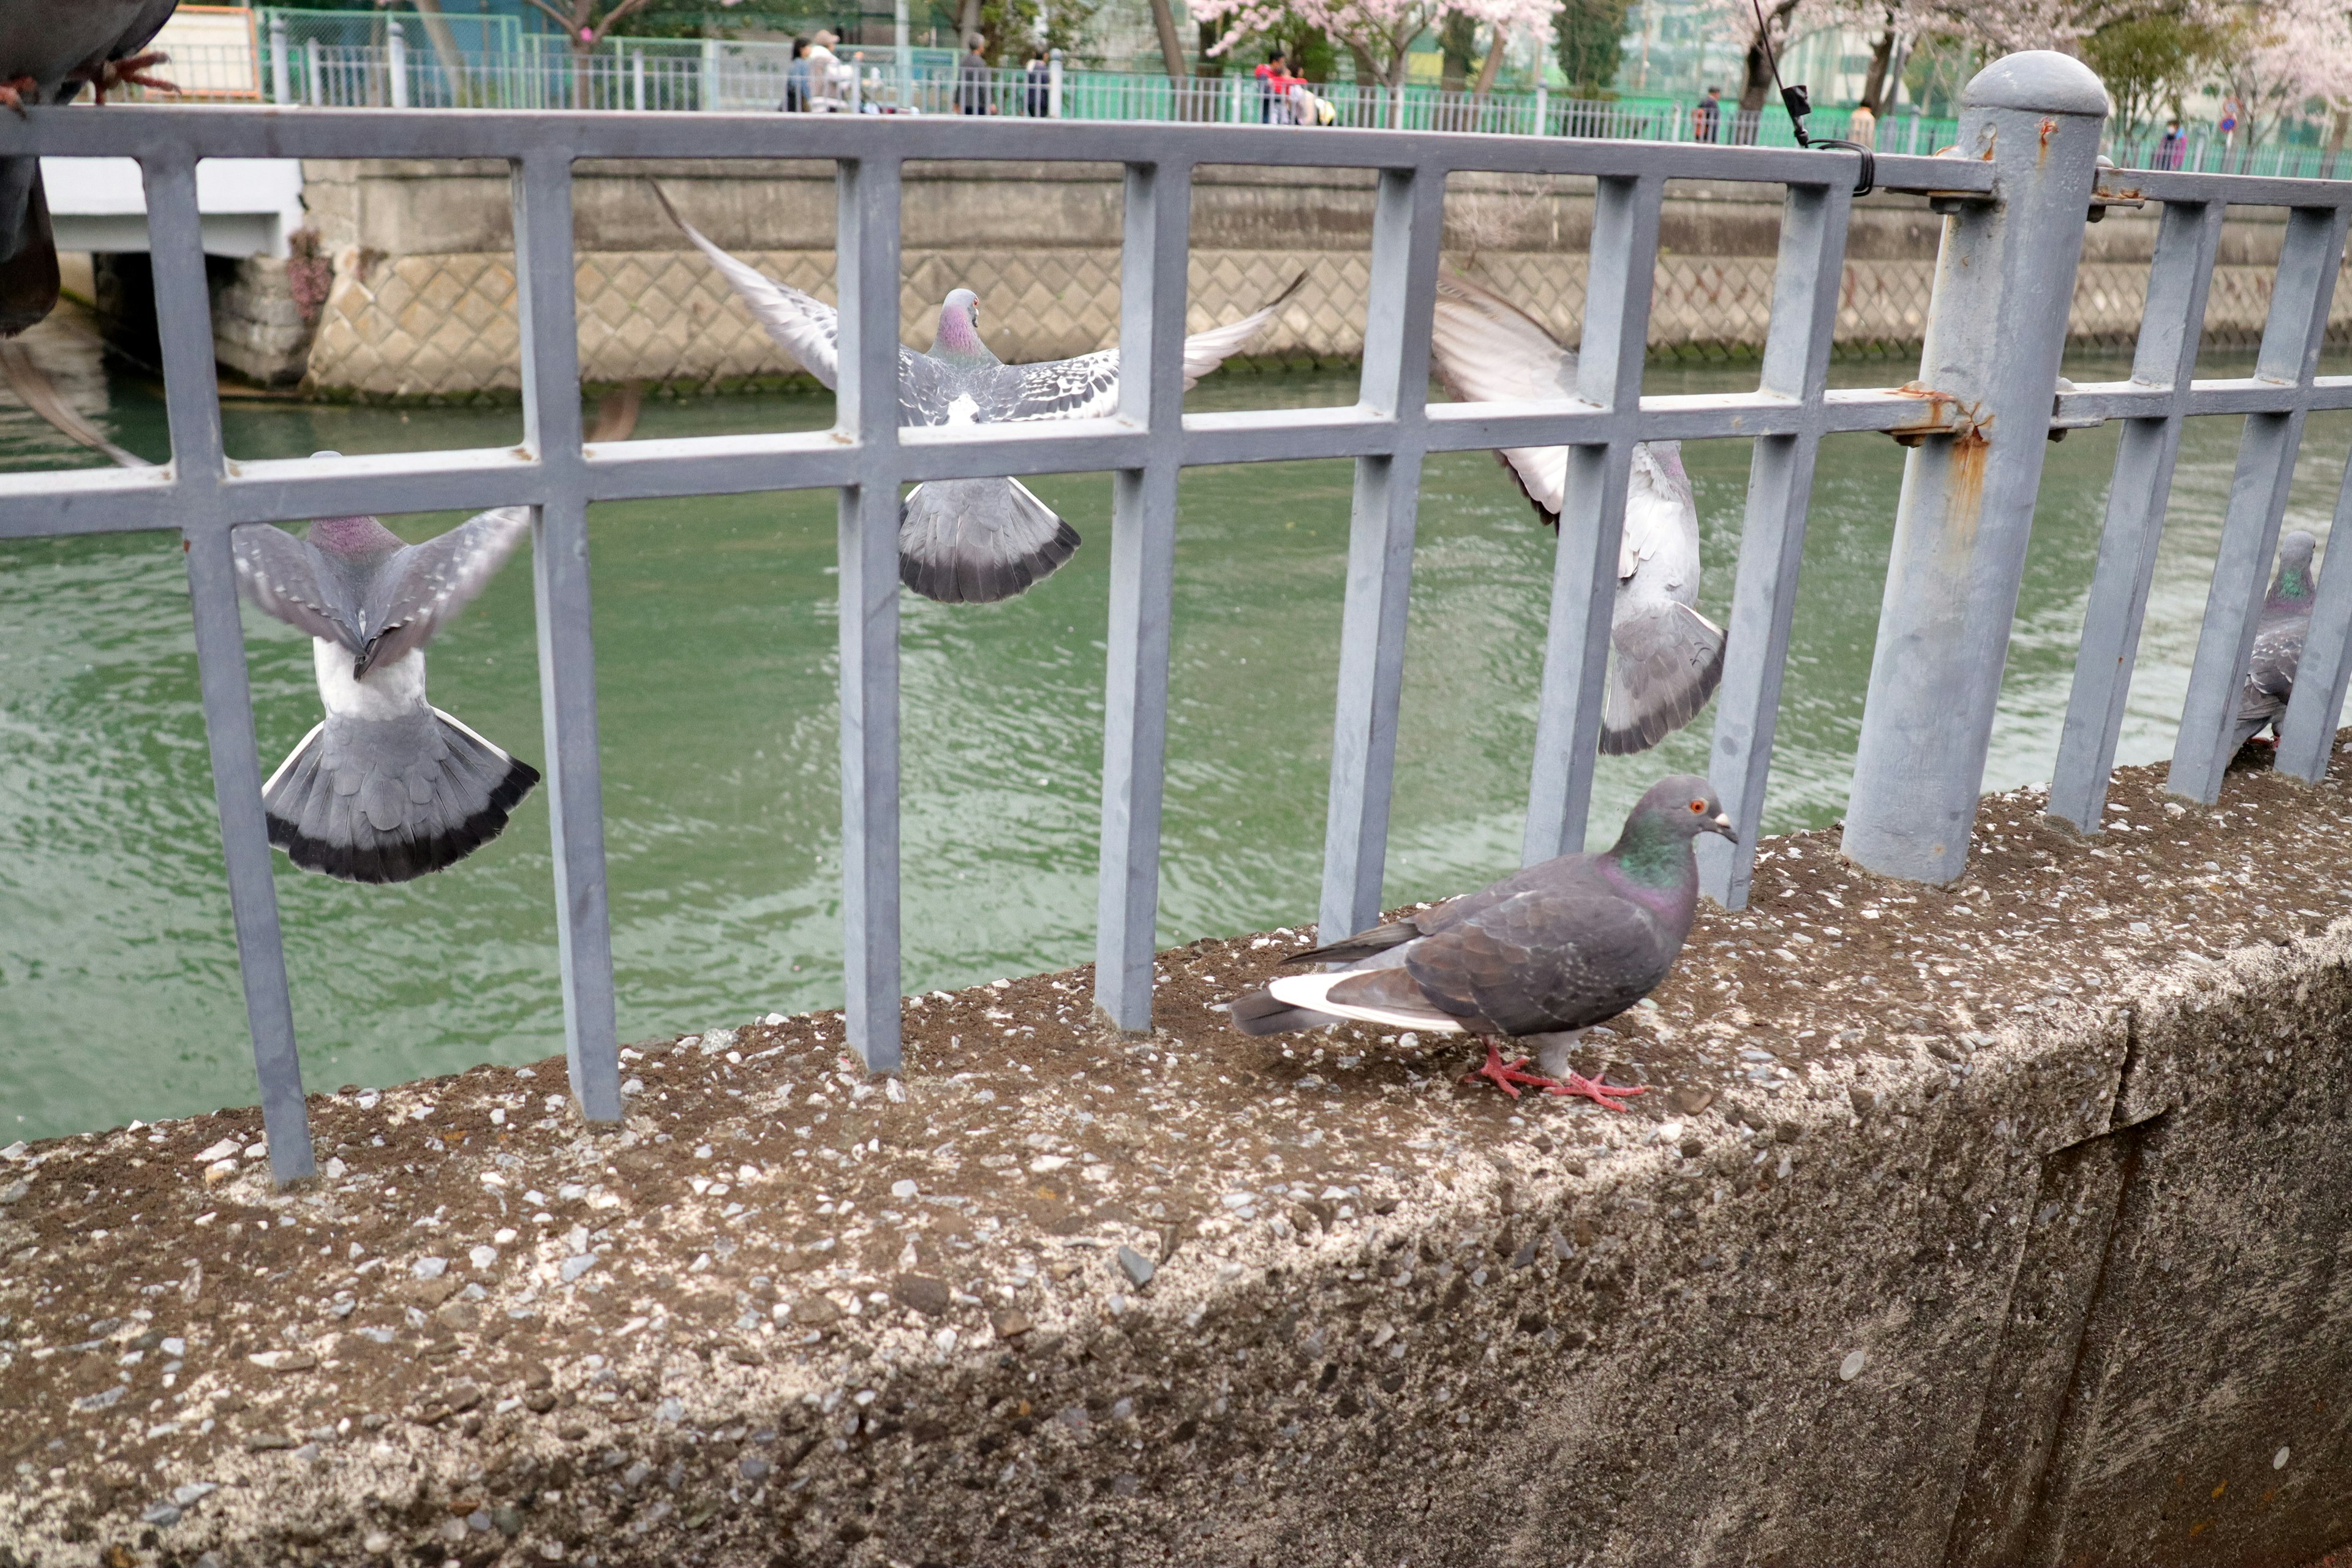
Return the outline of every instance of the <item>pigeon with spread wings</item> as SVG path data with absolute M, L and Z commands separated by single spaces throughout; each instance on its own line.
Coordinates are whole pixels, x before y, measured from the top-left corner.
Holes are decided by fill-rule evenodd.
M 1599 750 L 1612 755 L 1648 750 L 1701 712 L 1721 679 L 1724 634 L 1696 609 L 1701 565 L 1696 500 L 1675 442 L 1651 442 L 1635 447 L 1621 539 L 1617 593 L 1612 627 L 1612 667 Z M 1477 402 L 1552 401 L 1576 396 L 1578 359 L 1540 323 L 1492 292 L 1456 276 L 1440 278 L 1432 328 L 1433 366 L 1453 397 Z M 1556 528 L 1566 491 L 1567 448 L 1505 448 L 1496 454 L 1546 522 Z
M 1056 570 L 1081 543 L 1077 532 L 1016 479 L 990 478 L 925 482 L 910 490 L 902 503 L 899 541 L 901 580 L 918 594 L 945 603 L 992 603 L 1015 596 Z M 980 337 L 978 300 L 971 289 L 957 289 L 943 302 L 935 343 L 928 354 L 900 345 L 898 357 L 902 425 L 929 426 L 1102 417 L 1117 413 L 1119 356 L 1117 348 L 1059 361 L 1009 365 L 1001 362 Z M 782 349 L 827 388 L 836 385 L 838 327 L 835 310 L 801 290 L 773 280 L 712 243 L 681 217 L 656 187 L 664 208 Z M 1183 378 L 1187 389 L 1255 340 L 1303 283 L 1303 273 L 1268 305 L 1234 323 L 1189 336 L 1183 342 Z
M 232 535 L 239 586 L 257 608 L 312 636 L 316 680 L 326 715 L 263 786 L 269 837 L 299 867 L 345 880 L 377 883 L 404 881 L 452 865 L 497 836 L 540 774 L 426 700 L 424 645 L 486 584 L 530 531 L 528 508 L 502 508 L 485 512 L 424 543 L 408 546 L 371 516 L 318 520 L 303 539 L 265 523 L 242 526 Z

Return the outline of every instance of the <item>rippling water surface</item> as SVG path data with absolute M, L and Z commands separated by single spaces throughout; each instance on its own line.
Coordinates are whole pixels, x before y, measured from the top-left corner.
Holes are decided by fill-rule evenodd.
M 0 544 L 0 1142 L 254 1099 L 177 541 L 135 536 Z M 598 507 L 591 522 L 612 913 L 625 1039 L 841 999 L 832 494 L 792 493 Z M 982 610 L 904 601 L 904 923 L 908 988 L 949 987 L 1091 957 L 1110 480 L 1097 474 L 1034 481 L 1087 540 L 1073 563 L 1021 601 Z M 1351 470 L 1344 462 L 1194 470 L 1182 485 L 1160 942 L 1311 921 L 1317 898 Z M 536 792 L 502 838 L 451 872 L 393 889 L 351 887 L 277 866 L 307 1081 L 383 1083 L 562 1049 L 545 792 Z M 1432 458 L 1422 508 L 1387 895 L 1391 903 L 1475 887 L 1515 866 L 1529 763 L 1553 542 L 1486 455 Z M 1883 437 L 1843 437 L 1823 448 L 1766 822 L 1775 831 L 1825 824 L 1842 812 L 1867 676 L 1903 453 Z M 2116 443 L 2112 426 L 2052 447 L 1986 787 L 2048 776 Z M 2203 420 L 2189 432 L 2120 758 L 2147 762 L 2168 751 L 2234 460 L 2236 421 Z M 432 648 L 435 702 L 525 758 L 542 762 L 529 563 L 519 559 Z M 230 450 L 249 457 L 461 447 L 512 439 L 513 411 L 382 411 L 250 401 L 226 410 Z M 319 717 L 306 639 L 250 615 L 247 629 L 266 772 Z M 1748 446 L 1731 440 L 1685 448 L 1704 516 L 1706 613 L 1725 617 L 1738 542 Z M 649 404 L 639 436 L 822 426 L 830 401 L 812 395 Z M 1633 795 L 1663 771 L 1705 767 L 1710 716 L 1645 757 L 1602 760 L 1593 816 L 1604 843 Z M 88 365 L 69 387 L 126 446 L 160 458 L 165 442 L 155 389 Z M 1194 406 L 1228 408 L 1349 401 L 1350 377 L 1223 375 L 1199 388 Z M 2289 521 L 2325 534 L 2352 424 L 2315 416 Z M 0 408 L 0 468 L 79 466 L 82 457 L 14 407 Z M 1753 386 L 1753 365 L 1655 367 L 1654 393 Z M 1906 368 L 1884 360 L 1839 366 L 1845 385 L 1899 381 Z M 412 539 L 457 521 L 449 514 L 390 520 Z

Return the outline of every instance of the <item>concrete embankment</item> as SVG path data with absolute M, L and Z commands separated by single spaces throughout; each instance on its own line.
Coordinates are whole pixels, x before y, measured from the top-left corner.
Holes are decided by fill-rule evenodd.
M 561 1061 L 312 1099 L 327 1176 L 307 1191 L 268 1187 L 248 1110 L 10 1149 L 0 1181 L 0 1563 L 938 1563 L 1022 1564 L 2303 1563 L 2352 1536 L 2352 1291 L 2343 1268 L 2352 965 L 2352 789 L 2235 773 L 2213 812 L 2166 803 L 2154 769 L 2124 773 L 2106 834 L 2084 841 L 2045 826 L 2031 791 L 1986 801 L 1967 878 L 1943 890 L 1874 880 L 1840 860 L 1834 830 L 1767 843 L 1749 911 L 1705 911 L 1676 973 L 1580 1063 L 1651 1084 L 1630 1115 L 1459 1087 L 1460 1044 L 1355 1034 L 1244 1041 L 1208 1005 L 1253 983 L 1302 932 L 1202 943 L 1163 955 L 1159 1030 L 1127 1041 L 1097 1031 L 1082 972 L 910 1001 L 904 1080 L 877 1084 L 846 1068 L 834 1016 L 779 1019 L 632 1049 L 626 1127 L 592 1134 L 562 1110 Z
M 512 396 L 520 381 L 508 170 L 497 162 L 309 162 L 303 192 L 317 253 L 334 261 L 325 308 L 295 308 L 290 264 L 255 262 L 222 273 L 215 308 L 224 363 L 247 378 L 300 384 L 317 396 L 435 400 Z M 578 306 L 583 373 L 593 384 L 639 380 L 688 390 L 744 385 L 799 374 L 660 214 L 644 183 L 656 176 L 710 236 L 782 279 L 831 300 L 835 190 L 829 164 L 701 162 L 579 164 L 575 183 Z M 910 165 L 905 181 L 902 336 L 927 344 L 946 291 L 970 286 L 982 296 L 984 330 L 1002 356 L 1017 362 L 1090 352 L 1116 342 L 1122 197 L 1115 166 Z M 1307 286 L 1255 351 L 1271 363 L 1351 362 L 1360 351 L 1369 276 L 1372 179 L 1365 172 L 1216 167 L 1198 171 L 1192 226 L 1191 322 L 1198 330 L 1252 311 L 1303 271 Z M 1678 181 L 1664 207 L 1650 342 L 1661 352 L 1753 352 L 1764 342 L 1781 211 L 1777 186 Z M 1446 255 L 1574 340 L 1581 319 L 1592 204 L 1590 180 L 1461 174 L 1448 186 Z M 1846 348 L 1908 349 L 1924 329 L 1941 223 L 1918 198 L 1879 193 L 1855 205 L 1836 337 Z M 2078 342 L 2127 347 L 2138 329 L 2158 223 L 2155 209 L 2113 208 L 2087 232 L 2072 324 Z M 2237 209 L 2225 227 L 2206 314 L 2209 341 L 2250 345 L 2260 336 L 2284 227 L 2283 209 Z M 118 330 L 135 340 L 143 258 L 100 269 L 124 312 Z M 2352 289 L 2337 289 L 2336 331 L 2352 329 Z

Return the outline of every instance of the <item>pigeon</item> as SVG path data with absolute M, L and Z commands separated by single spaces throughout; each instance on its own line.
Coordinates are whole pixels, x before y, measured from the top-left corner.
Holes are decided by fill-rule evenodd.
M 2244 680 L 2233 750 L 2255 737 L 2267 725 L 2275 738 L 2283 724 L 2314 605 L 2315 589 L 2312 563 L 2317 542 L 2309 531 L 2296 530 L 2281 539 L 2277 573 L 2262 608 L 2250 664 Z
M 53 0 L 11 0 L 0 7 L 0 103 L 22 115 L 28 104 L 65 104 L 88 83 L 101 105 L 110 88 L 126 82 L 170 90 L 173 85 L 146 75 L 147 68 L 165 62 L 163 55 L 142 52 L 173 14 L 178 0 L 79 0 L 70 6 Z M 37 156 L 0 158 L 0 337 L 13 337 L 44 319 L 56 305 L 60 283 L 55 245 Z
M 306 541 L 268 524 L 246 525 L 233 534 L 236 569 L 242 592 L 258 609 L 312 636 L 316 679 L 326 714 L 263 786 L 269 837 L 299 867 L 348 881 L 397 883 L 447 868 L 499 835 L 540 773 L 426 700 L 424 647 L 446 622 L 478 594 L 530 531 L 528 508 L 490 510 L 422 544 L 406 545 L 372 516 L 330 518 L 312 522 Z
M 929 482 L 913 487 L 901 504 L 899 544 L 901 581 L 917 594 L 944 603 L 992 604 L 1018 595 L 1059 568 L 1080 546 L 1079 534 L 1016 479 L 991 478 Z M 1116 348 L 1061 361 L 1006 365 L 988 348 L 979 332 L 979 302 L 973 290 L 959 288 L 945 297 L 932 349 L 928 354 L 901 346 L 898 356 L 901 425 L 935 426 L 1109 416 L 1117 412 L 1119 355 Z M 713 244 L 682 218 L 657 186 L 655 193 L 674 223 L 708 258 L 782 348 L 829 389 L 836 384 L 837 312 L 804 292 L 772 280 Z M 1303 272 L 1266 306 L 1235 322 L 1187 337 L 1183 343 L 1183 384 L 1186 390 L 1254 340 L 1304 283 Z
M 1279 977 L 1228 1005 L 1234 1026 L 1250 1036 L 1318 1028 L 1353 1020 L 1418 1031 L 1465 1032 L 1486 1037 L 1486 1061 L 1463 1079 L 1489 1080 L 1516 1100 L 1522 1083 L 1610 1106 L 1643 1089 L 1588 1080 L 1570 1068 L 1570 1054 L 1583 1031 L 1633 1006 L 1665 979 L 1687 936 L 1698 899 L 1694 839 L 1700 832 L 1736 837 L 1707 779 L 1679 774 L 1660 780 L 1636 803 L 1615 846 L 1604 852 L 1571 854 L 1543 862 L 1483 889 L 1298 954 L 1285 962 L 1340 964 L 1338 970 Z M 1500 1036 L 1535 1045 L 1540 1073 L 1524 1071 L 1528 1058 L 1502 1060 Z
M 1608 755 L 1646 751 L 1697 716 L 1721 680 L 1724 633 L 1696 609 L 1701 568 L 1696 500 L 1675 442 L 1651 442 L 1635 447 L 1619 552 L 1619 586 L 1612 626 L 1612 661 L 1599 749 Z M 1577 355 L 1527 313 L 1464 278 L 1441 276 L 1433 321 L 1433 364 L 1443 384 L 1456 400 L 1491 402 L 1554 400 L 1576 395 Z M 1557 529 L 1566 485 L 1567 449 L 1508 448 L 1496 453 L 1545 522 Z

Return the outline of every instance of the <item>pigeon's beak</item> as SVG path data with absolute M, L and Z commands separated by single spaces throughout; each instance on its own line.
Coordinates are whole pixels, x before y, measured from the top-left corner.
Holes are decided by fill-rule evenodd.
M 1735 842 L 1737 837 L 1736 828 L 1727 815 L 1717 814 L 1707 826 L 1707 829 Z

